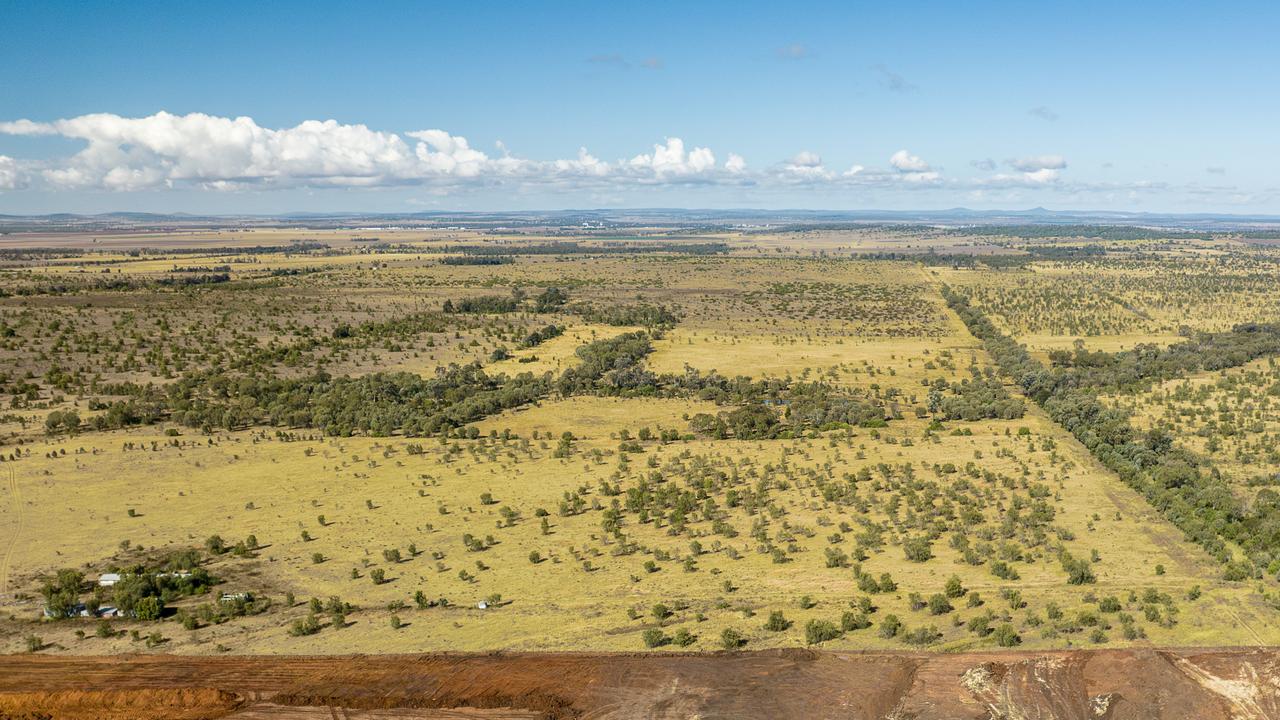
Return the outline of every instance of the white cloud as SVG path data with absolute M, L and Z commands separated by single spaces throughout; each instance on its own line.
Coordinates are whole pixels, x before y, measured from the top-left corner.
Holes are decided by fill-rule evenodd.
M 558 173 L 564 175 L 576 175 L 602 177 L 609 173 L 609 164 L 600 160 L 589 153 L 586 148 L 582 146 L 579 150 L 577 158 L 573 160 L 554 160 L 554 166 Z
M 1024 178 L 1032 183 L 1046 183 L 1054 181 L 1058 179 L 1059 174 L 1057 170 L 1050 168 L 1042 168 L 1037 170 L 1024 173 Z
M 614 163 L 604 162 L 581 148 L 576 158 L 538 161 L 513 156 L 499 143 L 497 158 L 471 146 L 466 138 L 437 129 L 398 133 L 373 130 L 364 125 L 310 120 L 286 129 L 264 128 L 248 117 L 228 118 L 196 113 L 181 116 L 160 112 L 147 117 L 127 118 L 112 114 L 94 114 L 46 123 L 23 120 L 0 123 L 0 135 L 57 135 L 85 142 L 85 146 L 73 155 L 41 163 L 37 175 L 51 188 L 93 188 L 121 191 L 187 186 L 226 191 L 251 187 L 362 187 L 408 184 L 442 185 L 491 182 L 560 183 L 567 181 L 643 182 L 697 182 L 715 175 L 739 174 L 746 169 L 741 156 L 730 155 L 723 169 L 717 169 L 715 154 L 706 146 L 687 149 L 682 139 L 674 136 L 655 146 L 652 152 Z M 17 185 L 18 172 L 9 160 L 2 176 L 7 186 Z
M 930 165 L 917 156 L 910 154 L 907 150 L 903 149 L 898 151 L 891 156 L 890 161 L 890 165 L 900 172 L 907 173 L 926 173 L 930 171 Z
M 991 174 L 995 164 L 973 163 L 982 173 L 977 177 L 950 178 L 906 149 L 893 153 L 883 165 L 853 163 L 843 172 L 828 168 L 819 152 L 807 149 L 785 160 L 749 167 L 742 155 L 726 151 L 720 164 L 710 146 L 688 144 L 680 137 L 667 137 L 647 152 L 607 161 L 580 147 L 575 155 L 559 159 L 531 159 L 514 154 L 499 142 L 491 155 L 477 148 L 464 137 L 438 128 L 400 132 L 374 130 L 364 125 L 310 120 L 286 128 L 266 128 L 247 117 L 228 118 L 196 113 L 181 116 L 162 112 L 137 119 L 101 113 L 48 122 L 21 120 L 0 123 L 0 135 L 54 135 L 82 142 L 80 149 L 59 157 L 31 160 L 0 156 L 0 191 L 31 187 L 39 191 L 81 188 L 124 192 L 172 188 L 235 191 L 286 188 L 366 188 L 416 185 L 424 194 L 444 197 L 474 189 L 500 187 L 515 193 L 544 191 L 584 193 L 581 198 L 620 198 L 632 191 L 669 186 L 713 186 L 748 189 L 765 194 L 800 187 L 822 190 L 957 192 L 1004 189 L 1071 194 L 1158 190 L 1133 184 L 1068 183 L 1060 177 L 1068 163 L 1059 155 L 1030 156 L 1009 160 L 1007 174 Z
M 790 161 L 790 165 L 800 167 L 818 167 L 822 165 L 822 160 L 820 155 L 809 151 L 801 151 L 794 156 Z
M 51 124 L 45 123 L 38 123 L 23 119 L 9 122 L 0 122 L 0 134 L 17 135 L 52 135 L 57 134 L 57 130 Z
M 1030 173 L 1045 170 L 1060 170 L 1068 167 L 1065 159 L 1059 155 L 1042 155 L 1018 158 L 1009 160 L 1008 164 L 1015 169 L 1026 173 Z
M 672 137 L 666 139 L 666 144 L 655 144 L 653 153 L 637 155 L 627 163 L 630 168 L 650 171 L 659 178 L 670 176 L 684 176 L 702 173 L 714 168 L 715 158 L 711 150 L 704 147 L 697 147 L 686 153 L 683 141 L 679 138 Z
M 442 130 L 434 129 L 405 133 L 408 137 L 420 140 L 414 151 L 415 156 L 429 172 L 445 175 L 456 175 L 462 177 L 476 177 L 491 166 L 490 158 L 484 153 L 471 148 L 465 137 L 453 136 Z M 509 158 L 504 157 L 500 162 Z
M 11 190 L 20 187 L 20 176 L 16 161 L 11 157 L 0 155 L 0 190 Z

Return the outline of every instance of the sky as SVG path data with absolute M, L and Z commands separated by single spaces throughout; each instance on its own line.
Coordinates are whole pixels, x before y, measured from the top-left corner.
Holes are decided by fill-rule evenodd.
M 1258 2 L 881 2 L 338 2 L 77 2 L 0 0 L 0 213 L 145 211 L 206 213 L 377 212 L 646 207 L 868 209 L 1051 209 L 1280 214 L 1280 92 L 1279 4 Z

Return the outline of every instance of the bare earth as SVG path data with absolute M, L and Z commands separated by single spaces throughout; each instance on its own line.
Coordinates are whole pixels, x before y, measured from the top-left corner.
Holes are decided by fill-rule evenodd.
M 97 657 L 0 656 L 0 718 L 260 719 L 489 718 L 670 718 L 871 719 L 1059 718 L 1064 720 L 1162 718 L 1280 718 L 1280 651 L 1272 649 L 1090 650 L 1033 653 L 1003 652 L 958 654 L 838 653 L 795 649 L 725 654 L 457 654 L 307 657 L 231 657 L 135 656 Z

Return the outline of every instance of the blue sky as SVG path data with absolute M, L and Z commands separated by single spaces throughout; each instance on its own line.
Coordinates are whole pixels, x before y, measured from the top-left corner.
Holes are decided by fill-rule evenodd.
M 272 3 L 0 2 L 0 213 L 131 210 L 213 212 L 631 207 L 987 208 L 1050 208 L 1280 213 L 1279 156 L 1280 46 L 1272 36 L 1280 15 L 1275 3 L 769 3 Z

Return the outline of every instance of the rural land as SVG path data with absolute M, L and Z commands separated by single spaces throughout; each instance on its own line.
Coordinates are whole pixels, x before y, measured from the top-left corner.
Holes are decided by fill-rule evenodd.
M 538 718 L 673 717 L 1024 718 L 1276 717 L 1280 712 L 1280 232 L 1272 228 L 1005 219 L 982 222 L 620 213 L 214 219 L 176 216 L 0 217 L 0 657 L 0 718 Z

